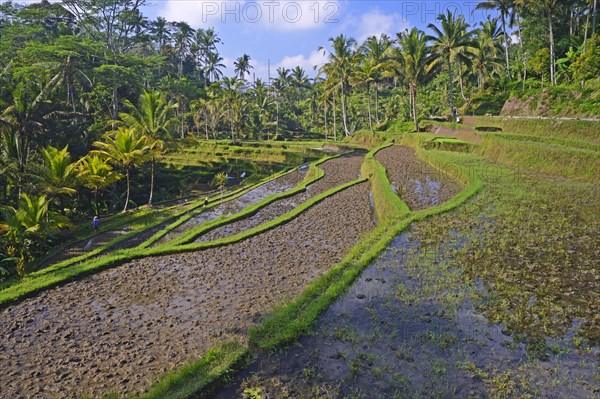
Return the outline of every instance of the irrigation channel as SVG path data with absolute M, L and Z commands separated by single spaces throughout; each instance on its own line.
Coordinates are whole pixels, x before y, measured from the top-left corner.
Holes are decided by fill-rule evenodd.
M 167 371 L 199 358 L 217 343 L 233 340 L 245 342 L 248 328 L 254 325 L 277 304 L 299 295 L 305 287 L 340 261 L 355 243 L 373 227 L 373 214 L 369 197 L 369 183 L 365 182 L 351 186 L 316 204 L 285 224 L 236 243 L 199 251 L 139 259 L 44 292 L 2 310 L 0 320 L 0 357 L 5 380 L 0 387 L 0 397 L 7 398 L 99 397 L 111 393 L 126 395 L 142 393 Z M 321 165 L 326 175 L 308 188 L 301 200 L 359 178 L 364 152 L 329 160 Z M 282 211 L 276 201 L 272 213 L 262 213 L 265 221 Z M 287 188 L 294 184 L 288 179 L 301 179 L 292 175 L 285 178 Z

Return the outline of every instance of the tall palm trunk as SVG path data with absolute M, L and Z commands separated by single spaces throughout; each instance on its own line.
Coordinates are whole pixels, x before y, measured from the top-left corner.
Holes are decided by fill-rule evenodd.
M 234 109 L 230 108 L 230 125 L 231 133 L 232 143 L 235 143 L 234 129 L 233 114 L 233 110 Z
M 126 198 L 124 207 L 123 212 L 126 212 L 128 208 L 128 206 L 130 195 L 130 170 L 128 167 L 126 170 L 126 181 L 127 187 L 126 194 Z
M 112 121 L 111 123 L 111 127 L 114 131 L 115 127 L 115 122 L 113 121 L 116 121 L 118 117 L 118 104 L 119 100 L 118 95 L 118 89 L 117 87 L 113 87 L 112 92 L 112 99 L 110 108 Z
M 373 124 L 372 121 L 371 102 L 370 90 L 370 86 L 368 86 L 367 91 L 367 101 L 368 111 L 369 125 L 371 133 L 374 134 Z
M 347 112 L 346 108 L 345 95 L 343 77 L 341 79 L 341 94 L 342 112 L 344 131 L 345 135 L 348 136 L 350 135 L 347 125 Z
M 459 84 L 461 96 L 464 101 L 468 100 L 467 99 L 464 92 L 464 85 L 462 69 L 462 64 L 459 62 L 457 63 L 458 67 Z
M 209 140 L 208 121 L 209 115 L 208 113 L 208 110 L 205 110 L 205 132 L 206 140 Z
M 151 162 L 151 178 L 150 191 L 148 205 L 150 207 L 152 207 L 153 195 L 154 188 L 155 174 L 155 159 L 156 158 L 152 157 Z
M 416 100 L 417 92 L 417 88 L 416 83 L 412 82 L 411 82 L 409 87 L 411 106 L 411 111 L 413 120 L 415 127 L 415 131 L 418 132 L 419 130 L 417 114 Z
M 454 88 L 453 75 L 452 65 L 449 58 L 448 58 L 447 62 L 448 66 L 449 84 L 449 94 L 450 108 L 450 112 L 452 113 L 454 109 L 454 91 L 453 93 Z
M 555 47 L 553 31 L 552 14 L 551 9 L 549 9 L 548 12 L 549 34 L 550 38 L 550 76 L 551 84 L 556 85 L 555 66 Z
M 18 139 L 17 137 L 19 147 L 17 157 L 18 155 L 18 174 L 17 178 L 18 190 L 18 199 L 22 195 L 24 180 L 27 162 L 27 141 L 26 134 L 24 128 L 18 129 Z
M 333 96 L 333 133 L 334 141 L 337 141 L 337 133 L 336 116 L 336 109 L 335 96 Z
M 275 133 L 275 138 L 273 139 L 277 140 L 278 136 L 279 117 L 279 101 L 276 101 L 276 116 Z
M 588 13 L 586 17 L 585 28 L 584 32 L 583 53 L 586 50 L 588 34 L 590 22 L 590 15 L 595 13 L 595 1 L 593 2 L 590 1 L 589 6 Z M 594 29 L 592 29 L 592 34 L 594 33 Z M 593 16 L 595 20 L 595 15 L 593 15 Z
M 516 16 L 517 26 L 519 38 L 519 43 L 522 61 L 524 70 L 523 71 L 523 80 L 524 82 L 527 78 L 527 64 L 524 51 L 523 38 L 521 25 L 520 14 L 516 11 Z
M 327 115 L 328 113 L 327 103 L 325 103 L 324 110 L 324 115 L 325 133 L 325 141 L 328 141 L 328 135 L 329 131 Z
M 379 126 L 380 122 L 378 108 L 378 86 L 376 82 L 375 84 L 375 112 L 376 122 Z
M 595 33 L 596 31 L 596 22 L 597 4 L 597 0 L 594 0 L 593 3 L 593 8 L 592 27 L 592 33 Z
M 506 16 L 504 12 L 501 13 L 501 14 L 503 29 L 504 42 L 505 52 L 506 72 L 509 79 L 511 78 L 509 62 L 509 51 L 508 36 L 506 30 Z

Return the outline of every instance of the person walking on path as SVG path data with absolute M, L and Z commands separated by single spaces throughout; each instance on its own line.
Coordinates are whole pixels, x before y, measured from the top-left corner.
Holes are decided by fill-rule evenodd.
M 98 216 L 94 216 L 92 223 L 92 226 L 95 234 L 98 230 L 99 226 L 99 220 Z

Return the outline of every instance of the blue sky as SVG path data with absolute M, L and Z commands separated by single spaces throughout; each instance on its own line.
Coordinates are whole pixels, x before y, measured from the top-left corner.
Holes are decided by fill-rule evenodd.
M 238 0 L 234 1 L 208 0 L 148 0 L 143 13 L 151 19 L 162 16 L 171 21 L 187 21 L 194 29 L 214 27 L 222 41 L 219 50 L 226 66 L 225 76 L 233 75 L 233 60 L 245 53 L 249 54 L 257 78 L 266 78 L 269 60 L 273 77 L 276 67 L 292 68 L 299 65 L 312 75 L 312 67 L 324 62 L 324 56 L 318 50 L 319 46 L 327 46 L 329 38 L 343 33 L 360 41 L 370 36 L 385 33 L 393 37 L 396 33 L 415 26 L 425 30 L 428 23 L 436 23 L 436 15 L 449 9 L 459 11 L 473 27 L 484 18 L 484 11 L 474 11 L 477 1 L 408 1 L 390 0 L 386 1 L 346 0 Z

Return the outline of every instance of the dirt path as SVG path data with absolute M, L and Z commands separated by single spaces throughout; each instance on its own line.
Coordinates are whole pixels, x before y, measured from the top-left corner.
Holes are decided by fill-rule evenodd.
M 238 243 L 204 251 L 137 260 L 39 295 L 2 311 L 0 319 L 0 360 L 2 364 L 3 382 L 0 386 L 0 398 L 31 398 L 80 397 L 85 394 L 95 397 L 111 392 L 122 394 L 138 393 L 146 389 L 164 372 L 199 357 L 214 344 L 232 339 L 244 340 L 248 326 L 253 325 L 276 304 L 297 295 L 309 284 L 342 259 L 351 247 L 373 226 L 368 184 L 364 183 L 348 189 L 318 204 L 287 224 Z M 351 168 L 345 163 L 358 162 L 351 157 L 336 165 L 340 172 Z
M 387 170 L 389 179 L 392 186 L 396 186 L 401 197 L 411 210 L 419 210 L 445 202 L 460 191 L 460 184 L 451 177 L 417 158 L 413 149 L 407 147 L 395 145 L 381 150 L 376 154 L 376 158 Z

